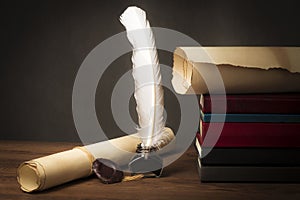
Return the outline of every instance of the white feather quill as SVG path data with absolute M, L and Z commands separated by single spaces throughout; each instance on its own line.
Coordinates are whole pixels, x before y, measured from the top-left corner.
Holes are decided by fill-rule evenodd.
M 132 6 L 133 7 L 128 7 L 120 17 L 120 21 L 126 29 L 128 39 L 132 46 L 133 52 L 132 56 L 133 70 L 132 74 L 135 82 L 135 91 L 134 95 L 137 105 L 136 109 L 138 114 L 139 122 L 139 126 L 138 131 L 142 140 L 142 146 L 145 148 L 149 148 L 156 144 L 160 139 L 164 131 L 163 130 L 165 126 L 165 121 L 163 116 L 164 108 L 163 89 L 161 85 L 161 78 L 160 69 L 155 42 L 149 22 L 146 18 L 146 13 L 140 8 Z

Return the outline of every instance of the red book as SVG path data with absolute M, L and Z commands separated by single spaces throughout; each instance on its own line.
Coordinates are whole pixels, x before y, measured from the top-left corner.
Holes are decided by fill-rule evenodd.
M 215 147 L 300 147 L 300 123 L 224 123 L 224 126 L 219 137 Z M 213 126 L 218 126 L 221 124 L 215 123 L 207 123 L 200 121 L 200 136 L 201 134 L 200 142 L 202 145 L 207 133 L 210 125 L 213 130 Z M 214 144 L 206 144 L 206 147 L 210 147 Z M 214 135 L 214 130 L 209 133 Z
M 214 100 L 214 104 L 215 108 L 214 113 L 222 113 L 222 107 L 225 97 L 227 102 L 227 113 L 268 113 L 273 114 L 271 113 L 278 114 L 300 114 L 300 93 L 284 93 L 280 94 L 276 93 L 277 94 L 232 94 L 224 96 L 225 95 L 212 95 L 214 96 L 206 95 L 201 95 L 200 100 L 200 104 L 203 113 L 211 113 L 211 96 Z

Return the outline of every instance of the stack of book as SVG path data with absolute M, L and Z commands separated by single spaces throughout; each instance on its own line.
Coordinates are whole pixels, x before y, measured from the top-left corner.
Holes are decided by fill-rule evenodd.
M 198 159 L 200 178 L 202 182 L 268 182 L 272 181 L 281 182 L 296 182 L 300 181 L 300 93 L 275 93 L 271 94 L 232 94 L 226 95 L 227 107 L 226 114 L 222 113 L 218 101 L 225 101 L 221 96 L 214 95 L 214 113 L 210 112 L 212 103 L 210 95 L 201 95 L 200 101 L 201 113 L 201 117 L 199 129 L 196 139 L 196 147 L 199 153 L 199 159 Z M 205 140 L 207 132 L 209 128 L 221 123 L 225 114 L 225 120 L 224 125 L 216 144 L 210 144 L 206 145 Z M 202 152 L 210 152 L 207 154 Z
M 177 47 L 174 52 L 172 85 L 175 91 L 180 94 L 196 94 L 201 95 L 201 119 L 199 131 L 197 135 L 196 145 L 199 152 L 199 165 L 200 177 L 203 182 L 216 181 L 224 182 L 263 181 L 286 181 L 291 182 L 300 180 L 300 55 L 300 47 L 216 47 Z M 225 104 L 223 95 L 215 95 L 227 93 L 227 112 L 218 106 Z M 212 140 L 218 138 L 217 142 Z

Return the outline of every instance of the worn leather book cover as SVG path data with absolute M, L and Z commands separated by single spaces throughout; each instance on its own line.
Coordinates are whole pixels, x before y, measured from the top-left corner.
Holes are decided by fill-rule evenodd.
M 206 143 L 207 147 L 213 145 L 216 147 L 300 147 L 300 123 L 235 123 L 226 122 L 224 125 L 216 144 L 210 144 Z M 202 143 L 208 132 L 210 126 L 219 125 L 216 123 L 207 123 L 201 121 L 199 129 Z M 210 134 L 214 134 L 214 132 L 210 132 Z
M 274 114 L 300 114 L 300 93 L 269 93 L 267 94 L 226 94 L 226 113 L 238 114 L 249 113 L 249 114 L 254 113 L 259 113 L 263 114 L 267 113 Z M 221 113 L 222 111 L 221 105 L 223 105 L 224 97 L 219 95 L 205 95 L 201 95 L 200 99 L 200 103 L 201 109 L 203 113 L 212 113 L 212 105 L 211 96 L 212 96 L 214 104 L 214 113 Z
M 199 158 L 198 161 L 198 169 L 201 182 L 300 182 L 300 167 L 291 167 L 279 166 L 275 167 L 265 166 L 202 166 Z
M 300 148 L 280 148 L 272 147 L 274 148 L 258 147 L 223 147 L 205 148 L 201 148 L 199 133 L 195 142 L 195 146 L 201 161 L 202 166 L 216 166 L 220 165 L 225 166 L 300 166 Z

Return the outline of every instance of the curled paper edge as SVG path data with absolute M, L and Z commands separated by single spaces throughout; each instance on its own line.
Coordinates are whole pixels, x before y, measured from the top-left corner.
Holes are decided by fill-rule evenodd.
M 219 89 L 212 84 L 209 92 L 206 81 L 202 78 L 204 77 L 210 80 L 214 78 L 214 74 L 212 68 L 215 66 L 222 76 L 225 89 L 227 93 L 259 93 L 282 92 L 300 92 L 300 47 L 177 47 L 174 52 L 172 85 L 177 93 L 182 94 L 205 94 L 209 93 L 214 94 L 219 94 Z
M 17 168 L 17 180 L 24 192 L 28 192 L 41 191 L 77 179 L 86 177 L 92 174 L 92 163 L 97 158 L 104 158 L 113 160 L 118 162 L 118 164 L 128 164 L 132 156 L 127 152 L 135 153 L 137 146 L 141 142 L 136 133 L 131 135 L 125 136 L 85 146 L 77 147 L 73 148 L 73 149 L 57 153 L 24 162 Z M 163 152 L 167 152 L 171 151 L 173 147 L 169 147 L 169 145 L 175 138 L 173 131 L 169 128 L 165 127 L 163 133 L 161 140 L 165 142 L 161 146 Z M 166 148 L 162 147 L 166 146 Z
M 73 148 L 73 149 L 53 154 L 28 161 L 23 162 L 17 169 L 17 180 L 20 185 L 22 190 L 26 192 L 41 191 L 73 180 L 81 178 L 86 177 L 92 174 L 92 163 L 94 159 L 93 154 L 108 159 L 112 158 L 117 159 L 122 162 L 124 155 L 119 153 L 114 150 L 117 148 L 112 145 L 106 145 L 109 143 L 122 143 L 127 144 L 126 147 L 128 149 L 120 149 L 123 150 L 125 155 L 127 151 L 134 153 L 136 149 L 137 144 L 141 141 L 136 137 L 129 135 L 110 140 L 93 144 L 92 150 L 96 152 L 91 152 L 88 150 L 88 146 L 78 147 Z M 104 154 L 101 152 L 104 147 L 105 149 Z M 112 148 L 112 151 L 110 151 L 106 148 Z

